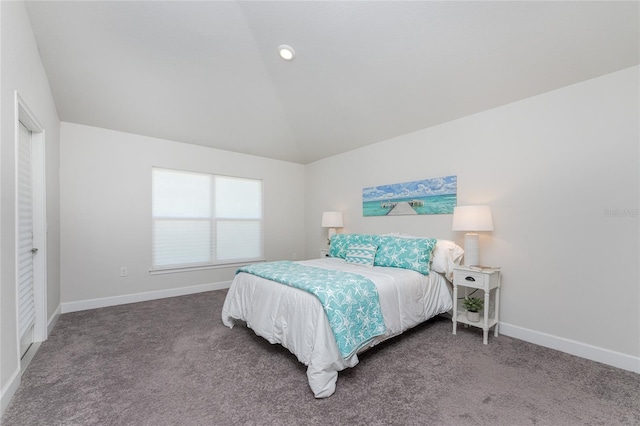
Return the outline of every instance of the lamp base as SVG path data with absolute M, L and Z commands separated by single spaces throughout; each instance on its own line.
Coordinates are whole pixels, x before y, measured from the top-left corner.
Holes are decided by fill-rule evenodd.
M 330 245 L 330 241 L 333 235 L 335 235 L 337 232 L 336 228 L 328 228 L 328 231 L 327 244 Z
M 464 248 L 465 252 L 463 265 L 466 266 L 479 265 L 479 237 L 477 233 L 466 233 L 464 241 Z

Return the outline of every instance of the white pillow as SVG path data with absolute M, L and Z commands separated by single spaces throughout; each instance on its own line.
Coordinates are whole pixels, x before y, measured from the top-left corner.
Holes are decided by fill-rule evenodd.
M 464 250 L 453 241 L 438 239 L 432 254 L 432 262 L 431 269 L 437 272 L 443 273 L 448 280 L 452 281 L 453 277 L 453 270 L 454 266 L 459 264 L 464 252 Z

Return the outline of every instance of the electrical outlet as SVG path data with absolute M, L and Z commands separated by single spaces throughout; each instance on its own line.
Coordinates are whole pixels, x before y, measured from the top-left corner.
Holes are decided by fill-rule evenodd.
M 126 267 L 121 267 L 120 270 L 120 277 L 126 277 L 128 275 L 128 271 Z
M 297 253 L 293 252 L 295 253 L 292 253 L 292 260 L 297 260 Z

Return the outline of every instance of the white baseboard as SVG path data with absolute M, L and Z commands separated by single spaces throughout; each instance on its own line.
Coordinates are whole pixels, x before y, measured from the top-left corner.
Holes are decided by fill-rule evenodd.
M 18 389 L 20 385 L 21 381 L 21 372 L 19 367 L 12 375 L 12 376 L 5 386 L 0 390 L 0 416 L 1 418 L 6 409 L 9 405 L 13 396 Z
M 57 322 L 61 314 L 61 305 L 59 304 L 57 308 L 48 320 L 47 331 L 47 338 L 51 333 Z
M 230 287 L 231 281 L 223 281 L 225 282 L 212 283 L 186 287 L 162 290 L 126 295 L 109 297 L 62 303 L 61 308 L 61 313 L 67 313 L 86 310 L 139 302 L 154 300 L 191 294 L 228 288 Z
M 594 346 L 568 339 L 505 323 L 500 322 L 499 327 L 499 333 L 511 337 L 560 351 L 583 358 L 598 362 L 640 374 L 640 357 L 625 354 Z

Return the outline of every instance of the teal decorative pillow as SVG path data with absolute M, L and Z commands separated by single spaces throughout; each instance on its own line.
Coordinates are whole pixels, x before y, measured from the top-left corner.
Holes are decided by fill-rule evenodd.
M 374 265 L 377 266 L 394 267 L 414 270 L 425 275 L 429 274 L 429 266 L 432 252 L 438 240 L 430 238 L 423 238 L 409 239 L 390 236 L 382 236 L 376 253 Z
M 351 234 L 334 234 L 330 240 L 330 245 L 328 253 L 329 257 L 344 258 L 346 255 L 346 250 L 348 245 L 347 236 Z
M 373 267 L 377 249 L 377 245 L 369 244 L 351 244 L 348 248 L 346 254 L 345 261 L 349 263 L 371 267 Z
M 334 234 L 330 240 L 329 257 L 333 257 L 345 259 L 347 250 L 351 244 L 368 244 L 377 246 L 380 237 L 376 235 L 362 234 Z

